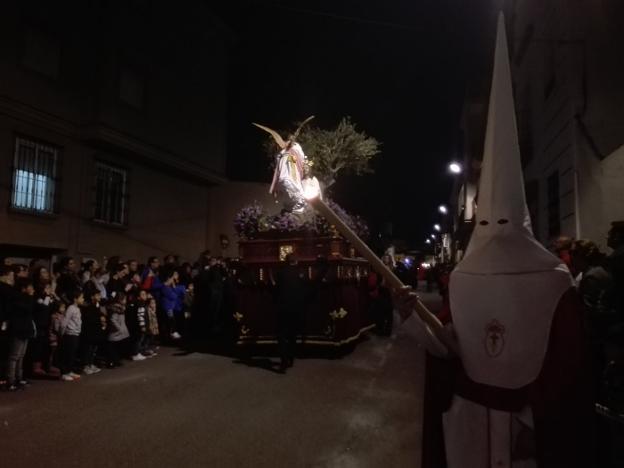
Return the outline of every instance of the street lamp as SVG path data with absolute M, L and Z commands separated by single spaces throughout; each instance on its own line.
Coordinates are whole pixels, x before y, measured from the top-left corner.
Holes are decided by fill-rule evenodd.
M 448 210 L 446 206 L 444 205 L 440 205 L 438 209 L 439 212 L 444 215 L 448 213 Z
M 427 244 L 431 244 L 431 239 L 426 239 L 425 242 Z
M 440 232 L 441 230 L 441 226 L 438 224 L 434 224 L 434 226 L 433 226 L 435 231 Z
M 448 166 L 448 170 L 453 174 L 460 174 L 462 171 L 462 165 L 456 162 L 450 162 Z
M 431 234 L 431 239 L 436 240 L 436 235 L 435 234 Z

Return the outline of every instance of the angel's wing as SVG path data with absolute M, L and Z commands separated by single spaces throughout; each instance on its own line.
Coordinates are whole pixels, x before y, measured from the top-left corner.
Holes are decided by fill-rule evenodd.
M 287 144 L 277 132 L 265 126 L 255 123 L 252 122 L 253 124 L 254 125 L 270 134 L 274 139 L 278 146 L 282 149 L 286 148 Z
M 314 119 L 315 116 L 313 115 L 305 119 L 299 126 L 294 133 L 291 139 L 292 141 L 296 141 L 297 138 L 304 125 L 313 119 Z

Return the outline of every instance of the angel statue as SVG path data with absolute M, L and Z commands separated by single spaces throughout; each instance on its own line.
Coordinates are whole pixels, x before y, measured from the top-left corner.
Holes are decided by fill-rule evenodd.
M 271 135 L 280 149 L 280 151 L 276 156 L 275 168 L 269 193 L 277 196 L 286 210 L 295 213 L 303 213 L 306 205 L 305 191 L 314 190 L 320 193 L 320 187 L 318 181 L 315 177 L 310 177 L 310 163 L 307 159 L 302 148 L 296 141 L 303 126 L 315 117 L 311 116 L 302 122 L 296 130 L 286 141 L 275 131 L 265 126 L 256 123 L 252 123 Z

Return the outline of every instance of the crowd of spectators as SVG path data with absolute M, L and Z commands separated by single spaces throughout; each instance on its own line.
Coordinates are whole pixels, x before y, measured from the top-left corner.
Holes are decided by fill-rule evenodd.
M 204 251 L 196 264 L 180 263 L 175 255 L 167 255 L 162 261 L 157 257 L 150 257 L 144 265 L 133 259 L 123 261 L 117 256 L 99 261 L 90 259 L 79 265 L 72 257 L 64 257 L 50 269 L 45 263 L 34 260 L 29 265 L 15 264 L 3 259 L 0 264 L 0 389 L 11 391 L 27 388 L 30 378 L 58 379 L 65 382 L 79 381 L 82 376 L 96 374 L 104 368 L 120 367 L 124 360 L 141 361 L 156 356 L 161 343 L 177 343 L 186 340 L 220 333 L 223 327 L 229 272 L 225 261 Z
M 613 251 L 608 256 L 592 241 L 584 239 L 559 238 L 553 246 L 553 250 L 568 266 L 574 278 L 579 295 L 585 306 L 585 322 L 591 350 L 596 392 L 598 402 L 618 413 L 624 412 L 624 222 L 614 222 L 608 235 L 607 244 Z

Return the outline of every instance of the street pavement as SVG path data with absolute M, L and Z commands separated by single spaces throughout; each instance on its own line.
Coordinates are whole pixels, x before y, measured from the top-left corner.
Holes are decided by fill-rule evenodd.
M 84 376 L 79 382 L 35 381 L 28 390 L 12 393 L 0 393 L 0 467 L 322 467 L 341 468 L 364 467 L 420 467 L 420 453 L 424 359 L 422 350 L 413 338 L 408 322 L 396 327 L 392 337 L 367 336 L 349 353 L 337 359 L 308 354 L 298 360 L 285 376 L 268 367 L 271 362 L 277 366 L 276 356 L 258 357 L 252 362 L 241 361 L 235 357 L 201 352 L 186 353 L 172 348 L 161 348 L 159 356 L 92 376 Z M 437 304 L 436 294 L 424 294 L 425 303 Z

